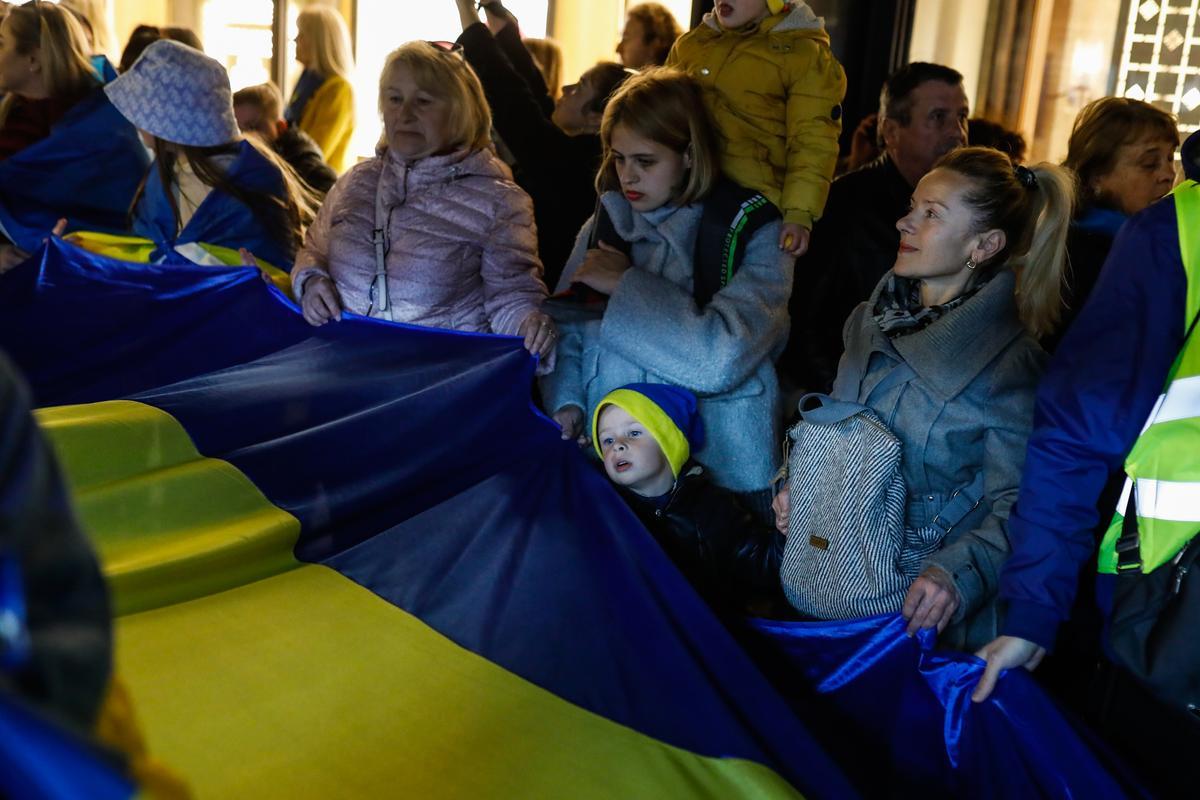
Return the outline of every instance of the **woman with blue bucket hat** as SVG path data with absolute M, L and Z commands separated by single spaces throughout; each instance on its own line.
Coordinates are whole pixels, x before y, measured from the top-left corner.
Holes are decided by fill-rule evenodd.
M 228 75 L 219 62 L 192 48 L 172 40 L 160 40 L 150 45 L 130 70 L 104 88 L 111 102 L 140 132 L 154 153 L 154 161 L 133 201 L 132 232 L 155 243 L 149 260 L 159 262 L 183 256 L 196 263 L 228 263 L 229 253 L 244 248 L 274 266 L 290 270 L 304 227 L 312 216 L 313 195 L 290 168 L 269 150 L 242 136 L 236 123 Z

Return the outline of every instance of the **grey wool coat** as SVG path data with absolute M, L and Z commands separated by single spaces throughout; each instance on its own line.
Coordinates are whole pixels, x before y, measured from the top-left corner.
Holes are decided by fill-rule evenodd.
M 556 369 L 542 380 L 544 406 L 552 412 L 572 403 L 584 410 L 589 433 L 593 410 L 606 393 L 632 382 L 664 383 L 689 389 L 697 395 L 707 443 L 692 455 L 707 468 L 716 485 L 744 493 L 769 487 L 781 460 L 781 398 L 774 366 L 789 333 L 787 305 L 792 283 L 792 263 L 777 247 L 781 223 L 775 222 L 762 226 L 747 243 L 739 270 L 704 308 L 698 308 L 692 294 L 694 244 L 703 209 L 700 203 L 641 214 L 633 210 L 622 194 L 607 191 L 601 199 L 618 234 L 632 245 L 631 264 L 609 301 L 602 319 L 583 322 L 561 321 Z M 585 256 L 595 217 L 582 228 L 558 287 L 566 287 Z
M 999 634 L 999 609 L 996 603 L 1000 570 L 1011 552 L 1007 532 L 1009 512 L 1016 500 L 1032 418 L 1036 388 L 1047 357 L 1019 321 L 1014 295 L 1015 275 L 1003 269 L 962 305 L 922 330 L 890 340 L 873 319 L 874 306 L 891 273 L 886 274 L 867 303 L 857 306 L 844 327 L 845 347 L 832 396 L 861 403 L 874 409 L 903 443 L 902 469 L 908 493 L 906 526 L 913 528 L 928 524 L 956 490 L 967 486 L 982 471 L 985 495 L 975 510 L 951 530 L 941 546 L 921 567 L 939 566 L 952 576 L 961 602 L 949 626 L 939 638 L 943 645 L 962 650 L 976 650 Z M 875 391 L 887 375 L 905 361 L 916 374 L 910 380 Z

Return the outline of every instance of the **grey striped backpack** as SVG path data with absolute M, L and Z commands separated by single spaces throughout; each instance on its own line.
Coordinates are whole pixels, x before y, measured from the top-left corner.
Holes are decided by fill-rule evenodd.
M 845 619 L 898 612 L 926 557 L 938 550 L 950 529 L 970 513 L 982 499 L 982 473 L 969 486 L 955 493 L 945 508 L 926 526 L 911 531 L 906 525 L 907 492 L 901 468 L 903 444 L 870 407 L 810 393 L 800 401 L 800 420 L 789 432 L 788 482 L 790 497 L 789 533 L 781 566 L 781 582 L 788 601 L 805 616 L 825 620 Z

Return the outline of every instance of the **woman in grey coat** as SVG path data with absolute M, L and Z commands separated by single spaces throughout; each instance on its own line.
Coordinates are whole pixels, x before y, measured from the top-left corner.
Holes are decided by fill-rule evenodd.
M 937 627 L 945 646 L 973 650 L 997 635 L 999 621 L 995 600 L 1000 569 L 1008 555 L 1007 518 L 1017 496 L 1037 385 L 1045 357 L 1035 338 L 1053 327 L 1060 312 L 1065 241 L 1074 185 L 1066 172 L 1050 164 L 1014 168 L 1005 155 L 987 148 L 966 148 L 949 153 L 915 188 L 910 212 L 897 223 L 902 237 L 895 266 L 848 319 L 844 333 L 846 346 L 833 391 L 834 398 L 862 403 L 875 411 L 903 444 L 902 470 L 908 492 L 906 529 L 929 527 L 955 492 L 975 492 L 980 499 L 969 514 L 945 533 L 938 550 L 925 559 L 902 607 L 911 633 L 922 627 Z

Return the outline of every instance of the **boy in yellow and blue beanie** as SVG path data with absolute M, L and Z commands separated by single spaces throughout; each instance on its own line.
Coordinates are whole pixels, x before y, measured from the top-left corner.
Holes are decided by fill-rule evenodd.
M 699 25 L 676 40 L 666 65 L 684 70 L 699 83 L 718 134 L 722 172 L 737 183 L 760 192 L 781 211 L 784 223 L 778 245 L 794 256 L 804 255 L 814 221 L 823 211 L 838 156 L 838 139 L 841 129 L 841 105 L 846 89 L 845 73 L 833 54 L 823 21 L 801 0 L 718 0 Z
M 592 439 L 607 474 L 625 500 L 695 588 L 711 605 L 739 609 L 752 601 L 779 593 L 779 567 L 784 541 L 775 529 L 764 525 L 728 491 L 710 483 L 701 465 L 690 458 L 691 451 L 702 447 L 705 435 L 695 396 L 688 390 L 662 384 L 636 383 L 612 391 L 597 404 L 592 421 Z
M 668 385 L 639 383 L 626 386 L 608 393 L 596 407 L 592 423 L 592 440 L 611 481 L 642 497 L 663 497 L 672 490 L 693 449 L 703 446 L 703 425 L 697 409 L 697 400 L 691 392 Z

